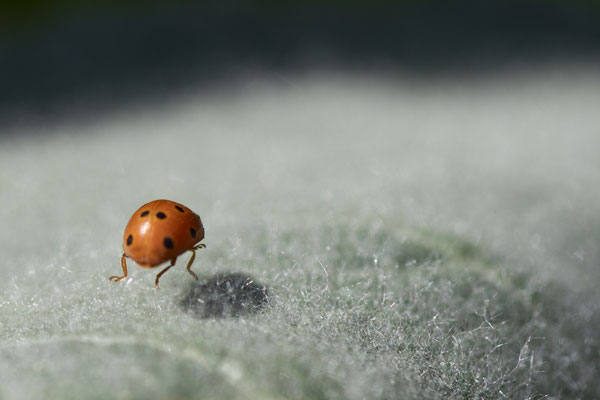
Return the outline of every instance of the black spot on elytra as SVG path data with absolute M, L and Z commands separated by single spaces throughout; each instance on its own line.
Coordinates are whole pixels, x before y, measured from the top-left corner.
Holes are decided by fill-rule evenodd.
M 195 238 L 196 237 L 196 233 L 197 233 L 195 229 L 194 228 L 190 228 L 190 233 L 192 238 Z
M 171 238 L 169 237 L 165 237 L 163 241 L 164 246 L 169 249 L 172 249 L 174 246 L 174 244 Z
M 184 213 L 184 209 L 180 206 L 179 205 L 175 205 L 175 208 L 179 211 L 183 213 Z
M 127 238 L 127 241 L 126 242 L 128 246 L 132 244 L 133 240 L 133 237 L 131 233 Z
M 139 215 L 142 217 L 144 217 L 148 215 L 149 213 L 149 211 L 147 210 L 145 211 L 144 211 Z
M 166 218 L 166 214 L 162 212 L 160 212 L 160 211 L 156 213 L 156 217 L 160 219 L 164 219 Z

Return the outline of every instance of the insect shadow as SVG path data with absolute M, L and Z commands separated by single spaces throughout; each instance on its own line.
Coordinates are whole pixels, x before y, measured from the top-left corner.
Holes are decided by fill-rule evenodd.
M 200 319 L 238 317 L 243 315 L 256 314 L 269 302 L 267 286 L 261 284 L 244 273 L 221 273 L 212 277 L 198 280 L 191 283 L 179 305 L 185 310 L 191 313 L 196 317 Z

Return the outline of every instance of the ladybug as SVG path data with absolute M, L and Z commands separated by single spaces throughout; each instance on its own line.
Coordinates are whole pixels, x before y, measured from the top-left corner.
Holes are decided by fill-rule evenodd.
M 158 283 L 161 276 L 174 265 L 178 256 L 189 250 L 193 253 L 187 265 L 187 271 L 198 281 L 198 277 L 190 268 L 195 258 L 195 251 L 206 246 L 197 243 L 204 239 L 204 229 L 200 217 L 189 208 L 179 203 L 168 200 L 154 200 L 140 207 L 131 217 L 125 229 L 123 239 L 123 246 L 124 252 L 121 259 L 121 264 L 123 271 L 123 276 L 111 276 L 109 280 L 117 282 L 127 277 L 127 269 L 126 258 L 130 258 L 144 268 L 153 268 L 169 260 L 169 265 L 157 274 L 155 281 L 155 289 L 159 288 Z

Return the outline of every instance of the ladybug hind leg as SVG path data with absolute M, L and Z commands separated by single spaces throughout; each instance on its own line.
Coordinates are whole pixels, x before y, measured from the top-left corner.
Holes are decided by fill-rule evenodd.
M 191 248 L 190 250 L 192 253 L 192 255 L 188 263 L 186 268 L 189 274 L 193 276 L 195 280 L 198 280 L 198 276 L 192 271 L 191 270 L 191 266 L 193 262 L 195 259 L 195 251 L 198 249 L 204 248 L 207 246 L 203 244 L 198 244 Z
M 113 276 L 109 277 L 109 280 L 116 282 L 120 281 L 127 277 L 128 276 L 126 260 L 125 261 L 126 256 L 124 252 L 121 259 L 121 264 L 123 272 L 123 276 Z

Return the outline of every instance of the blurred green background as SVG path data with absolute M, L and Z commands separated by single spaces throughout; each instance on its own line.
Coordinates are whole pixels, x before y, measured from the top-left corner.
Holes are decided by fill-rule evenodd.
M 457 78 L 525 68 L 535 69 L 566 62 L 576 64 L 598 59 L 600 51 L 600 9 L 596 1 L 467 1 L 285 2 L 254 1 L 212 2 L 164 1 L 80 2 L 3 1 L 1 10 L 0 75 L 0 125 L 12 126 L 27 123 L 43 123 L 65 117 L 85 118 L 134 104 L 158 102 L 184 95 L 193 87 L 219 91 L 243 87 L 249 81 L 269 75 L 285 75 L 325 69 L 343 71 L 368 71 L 418 79 Z

